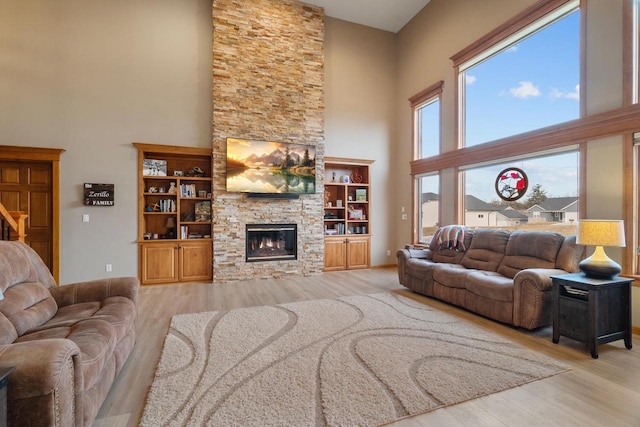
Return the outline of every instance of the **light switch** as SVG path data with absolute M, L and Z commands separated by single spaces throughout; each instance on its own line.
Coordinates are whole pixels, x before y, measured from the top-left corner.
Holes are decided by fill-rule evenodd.
M 84 223 L 88 223 L 90 219 L 89 214 L 83 214 L 82 216 L 82 220 Z

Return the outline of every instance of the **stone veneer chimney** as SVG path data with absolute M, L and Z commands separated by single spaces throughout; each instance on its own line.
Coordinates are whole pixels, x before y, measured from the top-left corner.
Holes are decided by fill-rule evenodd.
M 214 282 L 224 282 L 254 278 L 270 278 L 317 274 L 323 270 L 324 245 L 322 217 L 323 206 L 324 140 L 324 15 L 321 8 L 290 0 L 213 0 L 213 15 L 213 202 Z M 298 200 L 274 199 L 248 199 L 246 195 L 226 192 L 226 137 L 231 137 L 310 144 L 316 147 L 316 195 L 300 195 Z M 296 223 L 298 227 L 297 260 L 256 263 L 245 263 L 245 225 L 253 223 Z

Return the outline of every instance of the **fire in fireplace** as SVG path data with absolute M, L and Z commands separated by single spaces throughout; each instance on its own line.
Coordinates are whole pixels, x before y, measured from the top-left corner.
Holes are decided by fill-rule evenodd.
M 297 259 L 297 224 L 246 224 L 246 262 L 270 261 L 283 260 L 293 260 Z

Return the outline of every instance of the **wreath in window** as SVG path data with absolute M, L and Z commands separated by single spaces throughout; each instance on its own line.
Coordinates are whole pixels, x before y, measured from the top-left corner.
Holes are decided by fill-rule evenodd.
M 510 202 L 515 201 L 524 196 L 528 188 L 528 178 L 524 171 L 518 168 L 507 168 L 500 172 L 497 177 L 495 183 L 495 190 L 497 194 L 502 200 Z

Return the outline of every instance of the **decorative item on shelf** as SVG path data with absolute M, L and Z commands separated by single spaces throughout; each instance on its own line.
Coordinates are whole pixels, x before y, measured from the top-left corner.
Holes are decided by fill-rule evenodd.
M 183 171 L 181 170 L 174 170 L 173 175 L 173 176 L 182 177 L 183 175 Z
M 619 264 L 609 258 L 604 251 L 603 246 L 626 247 L 625 241 L 624 224 L 622 220 L 586 220 L 578 220 L 576 243 L 582 245 L 589 245 L 596 246 L 594 253 L 589 257 L 579 263 L 579 267 L 587 277 L 599 279 L 612 279 L 621 272 L 621 268 Z
M 330 197 L 331 195 L 329 191 L 327 190 L 325 190 L 324 195 L 324 200 L 325 206 L 328 206 Z
M 363 177 L 358 170 L 355 170 L 351 173 L 350 178 L 351 182 L 354 183 L 362 183 L 363 179 Z
M 342 178 L 342 183 L 344 183 L 348 184 L 350 181 L 350 179 L 349 175 L 343 175 Z
M 154 186 L 151 186 L 149 187 L 147 192 L 150 193 L 156 193 L 158 192 L 158 188 Z
M 349 195 L 348 198 L 348 200 L 349 202 L 353 201 L 353 196 Z
M 198 166 L 195 166 L 187 172 L 187 176 L 194 177 L 203 177 L 205 174 L 204 170 L 202 169 Z
M 153 204 L 152 211 L 155 212 L 159 212 L 161 211 L 160 206 L 161 205 L 157 202 Z
M 336 207 L 341 208 L 343 207 L 343 201 L 341 199 L 337 199 L 339 200 L 336 200 Z
M 160 187 L 158 190 L 159 193 L 165 193 L 165 189 L 164 187 Z
M 145 212 L 153 212 L 153 206 L 149 205 L 148 204 L 145 208 Z
M 327 202 L 327 207 L 331 208 L 332 206 L 332 202 Z
M 500 198 L 508 202 L 515 201 L 524 196 L 528 187 L 528 178 L 524 171 L 518 168 L 512 167 L 514 168 L 506 168 L 498 174 L 495 183 L 495 191 Z
M 169 186 L 168 193 L 169 194 L 175 194 L 177 193 L 177 189 L 176 184 L 175 182 L 171 182 Z
M 184 222 L 193 222 L 194 220 L 194 213 L 190 212 L 185 212 L 181 213 L 181 221 Z
M 151 239 L 151 235 L 152 237 L 151 233 L 146 233 L 143 235 L 143 239 L 146 240 L 147 240 Z
M 336 173 L 335 170 L 332 174 L 332 182 L 336 182 Z
M 167 218 L 166 224 L 167 232 L 166 237 L 170 239 L 176 238 L 175 237 L 175 232 L 176 224 L 175 220 L 173 216 L 171 216 Z
M 198 193 L 198 197 L 203 198 L 205 198 L 207 194 L 206 190 L 199 190 Z
M 355 192 L 356 201 L 366 201 L 367 199 L 367 190 L 365 189 L 356 189 Z

